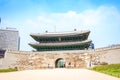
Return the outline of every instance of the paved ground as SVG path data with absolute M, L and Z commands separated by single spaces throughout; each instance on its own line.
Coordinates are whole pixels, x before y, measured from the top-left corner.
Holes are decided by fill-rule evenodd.
M 117 78 L 110 76 L 100 73 L 84 69 L 50 69 L 50 70 L 48 69 L 46 70 L 29 70 L 14 72 L 4 73 L 0 73 L 0 80 L 120 80 L 120 78 Z

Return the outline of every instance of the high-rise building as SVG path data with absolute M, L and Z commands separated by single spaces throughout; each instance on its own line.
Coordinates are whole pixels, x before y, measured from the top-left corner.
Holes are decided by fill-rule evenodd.
M 0 50 L 19 50 L 20 43 L 19 32 L 15 29 L 11 28 L 8 28 L 4 29 L 0 29 Z
M 88 37 L 90 32 L 89 30 L 83 31 L 75 31 L 77 30 L 70 32 L 61 32 L 49 33 L 47 32 L 43 34 L 38 34 L 40 33 L 36 34 L 30 34 L 31 37 L 36 41 L 38 42 L 34 43 L 29 43 L 30 47 L 31 46 L 38 51 L 51 51 L 66 50 L 81 50 L 88 49 L 90 45 L 90 43 L 93 41 L 89 40 L 88 41 Z

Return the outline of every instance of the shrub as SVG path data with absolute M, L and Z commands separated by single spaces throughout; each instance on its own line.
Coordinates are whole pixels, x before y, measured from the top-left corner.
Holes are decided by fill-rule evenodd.
M 10 68 L 6 69 L 0 69 L 0 72 L 9 72 L 18 71 L 17 68 Z
M 103 62 L 101 62 L 100 65 L 107 65 L 109 63 Z

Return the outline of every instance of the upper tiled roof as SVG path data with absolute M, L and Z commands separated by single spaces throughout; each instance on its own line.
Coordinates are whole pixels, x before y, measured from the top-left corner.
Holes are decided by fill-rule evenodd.
M 89 33 L 91 32 L 89 30 L 85 30 L 83 31 L 77 31 L 65 32 L 50 32 L 52 33 L 48 32 L 42 34 L 38 33 L 34 33 L 30 34 L 30 36 L 43 37 L 51 37 L 64 36 L 69 36 L 82 34 Z

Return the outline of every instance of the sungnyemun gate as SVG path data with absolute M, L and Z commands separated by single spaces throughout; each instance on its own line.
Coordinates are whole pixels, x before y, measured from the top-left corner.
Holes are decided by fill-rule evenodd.
M 74 31 L 70 32 L 52 33 L 36 34 L 31 34 L 30 36 L 36 41 L 38 42 L 36 43 L 29 43 L 30 47 L 31 46 L 38 51 L 53 51 L 68 50 L 81 50 L 88 49 L 90 45 L 91 41 L 92 40 L 88 40 L 88 38 L 90 31 Z

